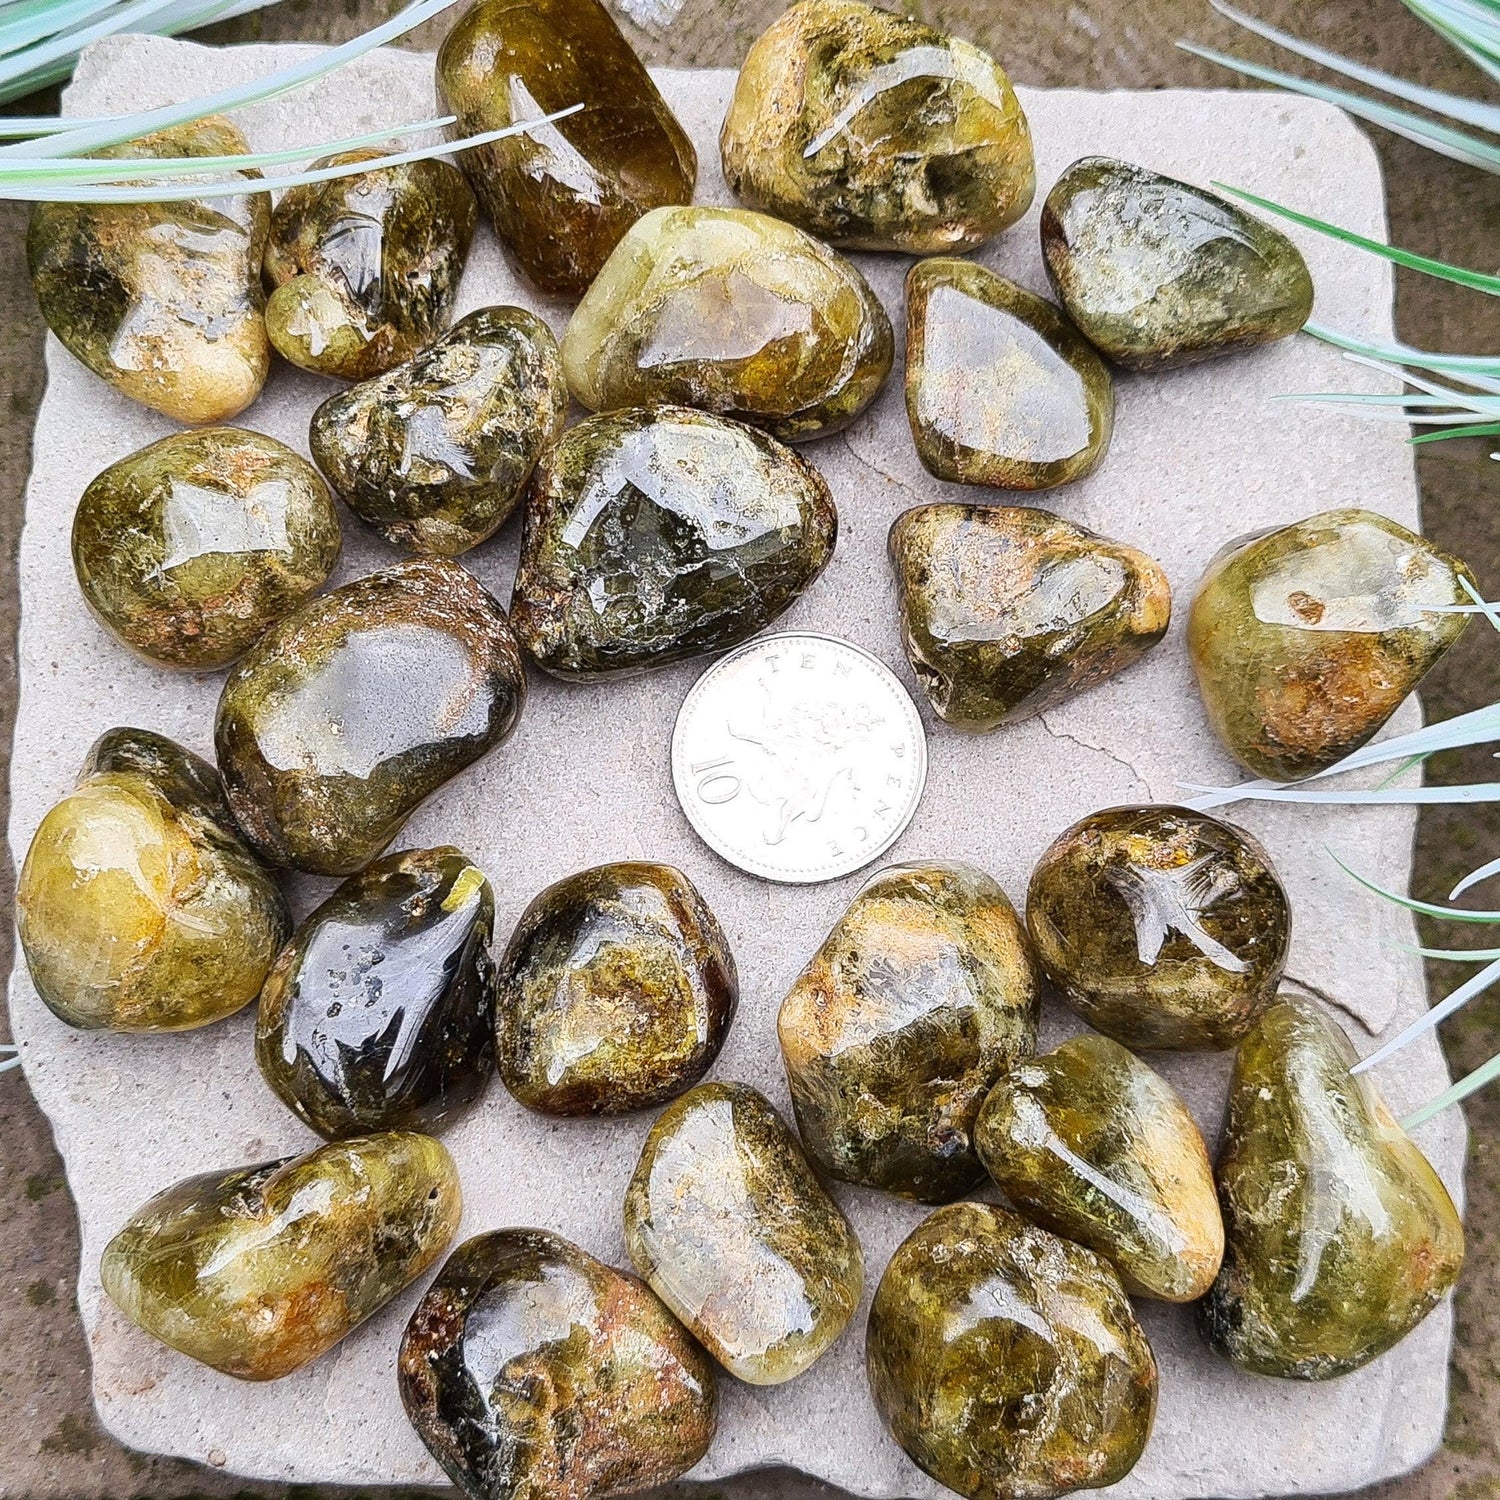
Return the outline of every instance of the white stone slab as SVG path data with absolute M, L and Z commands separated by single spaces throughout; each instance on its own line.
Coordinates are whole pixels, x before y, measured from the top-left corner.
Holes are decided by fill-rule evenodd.
M 314 1365 L 274 1385 L 244 1385 L 200 1367 L 136 1331 L 103 1297 L 95 1268 L 104 1243 L 144 1198 L 186 1174 L 308 1148 L 316 1142 L 260 1084 L 252 1059 L 250 1013 L 195 1034 L 148 1040 L 69 1031 L 42 1008 L 22 970 L 12 980 L 12 1016 L 30 1084 L 52 1120 L 83 1221 L 81 1298 L 101 1419 L 125 1443 L 279 1481 L 421 1484 L 441 1477 L 403 1418 L 391 1370 L 415 1288 Z M 699 668 L 691 663 L 639 681 L 576 688 L 538 679 L 521 728 L 503 750 L 443 790 L 407 827 L 404 844 L 458 842 L 489 871 L 502 935 L 542 884 L 608 858 L 663 858 L 689 871 L 722 919 L 738 956 L 745 998 L 716 1075 L 750 1081 L 787 1106 L 772 1028 L 778 999 L 858 883 L 778 888 L 738 874 L 697 843 L 673 801 L 666 746 L 673 713 Z M 1061 513 L 1154 552 L 1184 603 L 1205 560 L 1227 537 L 1336 505 L 1366 505 L 1415 526 L 1418 500 L 1404 431 L 1270 400 L 1277 393 L 1379 382 L 1305 338 L 1159 378 L 1123 378 L 1113 452 L 1093 479 L 1045 497 Z M 39 418 L 22 549 L 21 697 L 13 772 L 12 848 L 18 864 L 44 811 L 70 784 L 89 742 L 112 724 L 147 725 L 209 754 L 217 677 L 176 676 L 128 656 L 85 613 L 68 560 L 69 517 L 86 482 L 105 465 L 169 431 L 170 423 L 119 397 L 49 341 L 49 386 Z M 1162 1366 L 1160 1417 L 1144 1459 L 1116 1493 L 1134 1500 L 1330 1491 L 1364 1485 L 1421 1462 L 1441 1438 L 1451 1323 L 1444 1306 L 1394 1352 L 1347 1379 L 1312 1386 L 1242 1376 L 1201 1348 L 1186 1311 L 1147 1305 L 1141 1311 Z M 1178 781 L 1219 782 L 1236 773 L 1210 737 L 1190 679 L 1179 619 L 1164 645 L 1129 673 L 1032 723 L 988 737 L 965 737 L 931 721 L 931 771 L 925 803 L 890 857 L 953 856 L 986 866 L 1017 898 L 1041 849 L 1076 817 L 1125 799 L 1173 799 Z M 1369 143 L 1332 109 L 1280 95 L 1223 92 L 1096 93 L 1026 91 L 1044 188 L 1078 155 L 1112 153 L 1198 181 L 1222 178 L 1381 235 L 1382 182 Z M 1403 915 L 1357 889 L 1327 858 L 1326 845 L 1387 886 L 1406 885 L 1414 820 L 1406 811 L 1253 810 L 1243 820 L 1267 841 L 1293 893 L 1297 929 L 1291 971 L 1335 998 L 1362 1049 L 1423 1009 L 1421 967 L 1389 946 L 1413 934 Z M 464 1235 L 503 1225 L 547 1225 L 622 1265 L 619 1198 L 649 1121 L 549 1122 L 527 1114 L 498 1085 L 450 1136 L 467 1195 Z M 881 1429 L 864 1387 L 862 1312 L 835 1348 L 800 1380 L 769 1390 L 723 1381 L 723 1422 L 700 1479 L 784 1463 L 874 1498 L 938 1494 Z M 826 577 L 785 621 L 851 637 L 905 672 L 882 545 L 892 517 L 915 501 L 963 493 L 920 470 L 894 380 L 862 422 L 807 450 L 828 476 L 843 514 L 838 554 Z M 306 144 L 423 116 L 432 106 L 430 58 L 389 51 L 277 104 L 245 110 L 242 123 L 257 149 Z M 253 47 L 227 51 L 128 37 L 87 52 L 65 102 L 79 115 L 156 104 L 260 74 L 309 49 Z M 1306 236 L 1323 321 L 1372 339 L 1391 336 L 1391 279 L 1379 261 Z M 700 202 L 727 202 L 714 144 L 732 75 L 665 70 L 660 81 L 700 147 Z M 244 422 L 305 450 L 307 415 L 329 385 L 281 366 Z M 871 1284 L 922 1210 L 862 1191 L 840 1190 L 865 1244 Z M 462 286 L 461 307 L 535 299 L 516 284 L 485 230 Z M 1162 1063 L 1214 1136 L 1228 1059 L 1176 1057 Z M 1398 1110 L 1432 1096 L 1446 1079 L 1432 1042 L 1410 1049 L 1383 1077 Z M 1035 212 L 979 258 L 1042 290 Z M 1456 1192 L 1464 1127 L 1452 1113 L 1422 1129 L 1421 1141 Z M 467 561 L 502 598 L 508 597 L 515 526 Z M 390 560 L 393 554 L 350 520 L 341 580 Z M 900 327 L 901 258 L 860 260 Z M 303 880 L 292 894 L 303 912 L 326 883 Z M 1068 1023 L 1053 1005 L 1046 1028 L 1054 1040 Z M 542 307 L 560 330 L 565 309 Z

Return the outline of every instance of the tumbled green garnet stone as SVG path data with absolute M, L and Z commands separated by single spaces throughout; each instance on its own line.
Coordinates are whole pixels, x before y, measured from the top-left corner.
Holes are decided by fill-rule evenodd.
M 1302 255 L 1285 235 L 1216 194 L 1127 163 L 1101 156 L 1077 160 L 1058 180 L 1045 201 L 1041 221 L 1042 244 L 1050 279 L 1074 322 L 1100 351 L 1127 368 L 1167 369 L 1297 333 L 1311 314 L 1314 288 Z
M 463 152 L 458 158 L 501 240 L 524 273 L 544 292 L 573 297 L 582 295 L 627 229 L 652 208 L 692 202 L 697 165 L 693 146 L 601 0 L 479 0 L 459 17 L 437 55 L 437 91 L 441 104 L 458 118 L 447 130 L 454 139 L 499 129 L 582 103 L 586 107 L 564 119 Z
M 495 969 L 488 948 L 493 928 L 494 895 L 484 874 L 456 848 L 411 849 L 381 858 L 344 882 L 302 922 L 274 966 L 261 993 L 254 1049 L 263 1078 L 303 1122 L 327 1138 L 395 1128 L 439 1129 L 472 1103 L 488 1083 L 493 1063 Z
M 264 193 L 219 198 L 142 204 L 39 203 L 32 212 L 27 243 L 28 268 L 44 319 L 71 354 L 129 398 L 185 423 L 223 422 L 237 415 L 258 397 L 270 364 L 260 272 L 271 213 Z M 250 151 L 244 136 L 223 116 L 211 116 L 101 150 L 97 155 L 112 159 L 237 155 Z
M 172 1348 L 231 1376 L 256 1381 L 280 1378 L 318 1357 L 432 1265 L 456 1232 L 462 1208 L 457 1171 L 445 1147 L 425 1134 L 386 1132 L 321 1146 L 305 1155 L 186 1179 L 148 1201 L 106 1246 L 100 1268 L 105 1291 L 131 1320 Z
M 296 366 L 345 380 L 365 380 L 409 359 L 447 327 L 479 213 L 473 192 L 458 169 L 443 161 L 428 159 L 290 188 L 273 211 L 264 275 L 272 290 L 265 312 L 268 335 L 277 352 Z M 368 148 L 323 158 L 313 168 L 354 164 L 382 156 L 380 149 Z
M 673 1313 L 731 1374 L 754 1385 L 781 1384 L 806 1370 L 840 1335 L 858 1305 L 862 1287 L 862 1251 L 850 1223 L 821 1185 L 786 1124 L 764 1096 L 743 1083 L 702 1083 L 669 1105 L 653 1126 L 627 1190 L 624 1207 L 625 1240 L 632 1262 Z
M 707 206 L 657 209 L 630 228 L 575 311 L 563 338 L 562 353 L 569 386 L 581 403 L 597 411 L 674 401 L 751 422 L 785 441 L 806 440 L 842 429 L 870 403 L 891 369 L 894 345 L 890 320 L 860 272 L 849 261 L 789 224 L 760 213 Z
M 538 466 L 527 501 L 522 546 L 510 610 L 519 641 L 542 668 L 560 677 L 578 681 L 636 671 L 737 646 L 779 617 L 819 576 L 833 554 L 839 518 L 828 485 L 814 467 L 781 443 L 748 426 L 682 407 L 631 408 L 588 419 L 570 428 Z
M 889 534 L 889 553 L 896 580 L 903 644 L 915 675 L 941 719 L 967 730 L 988 730 L 1032 717 L 1127 667 L 1163 638 L 1171 615 L 1170 587 L 1161 566 L 1137 549 L 1107 539 L 1037 508 L 938 503 L 912 508 L 898 517 Z
M 714 1366 L 645 1284 L 602 1263 L 561 1237 L 538 1229 L 504 1229 L 471 1238 L 454 1251 L 413 1313 L 400 1346 L 397 1377 L 406 1413 L 431 1454 L 469 1500 L 599 1500 L 669 1482 L 689 1470 L 708 1450 L 718 1418 Z
M 524 670 L 504 610 L 463 567 L 448 559 L 418 559 L 369 575 L 315 599 L 276 625 L 230 673 L 219 699 L 215 728 L 216 753 L 231 807 L 248 840 L 266 860 L 319 874 L 347 875 L 362 868 L 385 848 L 424 799 L 507 737 L 520 715 L 525 695 Z
M 1463 583 L 1474 584 L 1470 568 L 1384 516 L 1360 509 L 1338 509 L 1229 544 L 1211 561 L 1190 607 L 1187 638 L 1198 686 L 1210 721 L 1225 746 L 1254 774 L 1282 782 L 1326 769 L 1370 740 L 1467 626 L 1468 616 L 1439 610 L 1471 601 Z
M 552 1115 L 618 1114 L 662 1103 L 699 1081 L 722 1047 L 738 1001 L 737 969 L 721 927 L 697 890 L 682 872 L 661 864 L 621 862 L 585 870 L 549 886 L 526 908 L 500 960 L 496 1022 L 498 1071 L 507 1088 L 525 1106 Z
M 1027 924 L 1043 968 L 1069 1005 L 1090 1025 L 1129 1047 L 1219 1051 L 1236 1044 L 1271 998 L 1283 971 L 1290 939 L 1291 917 L 1286 892 L 1263 847 L 1244 830 L 1183 807 L 1149 805 L 1113 807 L 1089 816 L 1065 830 L 1043 855 L 1032 874 L 1026 904 Z
M 779 1009 L 778 1035 L 799 1130 L 812 1162 L 831 1177 L 927 1202 L 948 1201 L 984 1178 L 972 1141 L 975 1120 L 985 1096 L 1003 1070 L 1035 1048 L 1039 1004 L 1030 948 L 1016 913 L 996 882 L 970 865 L 929 862 L 890 867 L 867 881 L 794 984 Z
M 738 197 L 842 246 L 923 254 L 971 249 L 1022 217 L 1035 193 L 1033 149 L 1027 121 L 1004 71 L 985 51 L 915 20 L 850 0 L 804 0 L 788 10 L 754 42 L 741 70 L 720 139 L 725 178 Z
M 1112 1264 L 1131 1293 L 1174 1302 L 1194 1301 L 1211 1286 L 1223 1256 L 1224 1236 L 1207 1149 L 1192 1115 L 1168 1082 L 1123 1047 L 1104 1036 L 1086 1032 L 1045 1055 L 1019 1061 L 1000 1077 L 979 1114 L 975 1136 L 980 1159 L 1011 1204 L 1033 1222 L 1095 1251 Z
M 874 1403 L 898 1443 L 925 1472 L 969 1500 L 1037 1500 L 1115 1484 L 1133 1469 L 1151 1433 L 1157 1397 L 1156 1362 L 1116 1273 L 1101 1257 L 993 1205 L 965 1202 L 934 1211 L 899 1247 L 883 1275 L 870 1310 L 866 1349 L 867 1370 Z
M 341 532 L 328 486 L 304 458 L 270 437 L 234 428 L 215 428 L 169 435 L 108 467 L 87 486 L 75 513 L 72 535 L 73 563 L 86 603 L 120 641 L 163 665 L 210 671 L 237 659 L 274 622 L 314 595 L 330 575 L 340 552 Z
M 941 479 L 1013 490 L 1038 490 L 1078 480 L 1093 471 L 1107 451 L 1113 424 L 1113 382 L 1105 363 L 1052 303 L 970 261 L 945 258 L 919 261 L 908 274 L 905 388 L 908 415 L 918 454 L 926 469 Z
M 51 808 L 36 831 L 20 874 L 16 902 L 19 937 L 33 983 L 49 1009 L 73 1027 L 139 1032 L 187 1030 L 220 1019 L 254 1000 L 291 926 L 279 889 L 242 841 L 226 806 L 217 772 L 193 753 L 150 731 L 116 728 L 92 747 L 74 790 Z
M 1344 1033 L 1309 1000 L 1283 995 L 1267 1010 L 1237 1051 L 1216 1175 L 1227 1234 L 1224 1268 L 1200 1308 L 1200 1325 L 1211 1346 L 1245 1371 L 1305 1380 L 1330 1379 L 1358 1368 L 1395 1345 L 1430 1312 L 1456 1282 L 1464 1257 L 1464 1234 L 1453 1201 L 1423 1154 L 1400 1127 L 1366 1076 L 1349 1074 L 1357 1058 Z
M 501 306 L 477 310 L 408 362 L 324 401 L 313 414 L 310 433 L 312 456 L 348 506 L 392 544 L 422 553 L 456 556 L 490 537 L 515 509 L 538 458 L 560 432 L 568 398 L 555 338 L 542 320 L 523 308 Z

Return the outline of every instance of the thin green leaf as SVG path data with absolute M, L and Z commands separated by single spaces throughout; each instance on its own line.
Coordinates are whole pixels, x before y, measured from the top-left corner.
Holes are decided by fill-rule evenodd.
M 1232 789 L 1233 795 L 1223 799 L 1229 801 L 1243 799 L 1321 805 L 1455 805 L 1500 802 L 1500 783 L 1468 783 L 1452 786 L 1427 786 L 1390 790 L 1312 791 L 1295 786 L 1258 788 L 1248 784 Z M 1211 799 L 1219 796 L 1226 790 L 1193 783 L 1178 783 L 1184 790 L 1198 794 L 1185 804 L 1200 811 L 1223 803 Z
M 1500 1076 L 1500 1053 L 1451 1086 L 1435 1099 L 1407 1117 L 1401 1123 L 1404 1130 L 1412 1131 L 1446 1109 L 1459 1102 Z
M 1495 389 L 1500 393 L 1500 355 L 1452 355 L 1420 350 L 1406 345 L 1378 345 L 1355 339 L 1315 322 L 1309 322 L 1302 328 L 1304 333 L 1346 351 L 1393 364 L 1458 375 L 1469 383 L 1482 386 L 1489 380 L 1495 380 Z
M 1486 422 L 1452 427 L 1438 432 L 1414 435 L 1409 441 L 1414 444 L 1423 444 L 1460 438 L 1500 435 L 1500 422 L 1491 423 Z
M 4 1073 L 17 1068 L 21 1065 L 21 1059 L 19 1055 L 0 1061 L 0 1073 Z
M 1472 871 L 1456 884 L 1449 894 L 1449 901 L 1455 900 L 1466 891 L 1489 877 L 1500 873 L 1500 857 L 1487 862 Z
M 1482 962 L 1500 959 L 1500 949 L 1440 949 L 1398 943 L 1390 945 L 1399 951 L 1416 956 L 1454 962 Z
M 1406 1027 L 1400 1033 L 1350 1070 L 1357 1075 L 1373 1069 L 1454 1014 L 1470 1001 L 1500 981 L 1500 960 L 1492 961 Z
M 1329 855 L 1342 870 L 1359 884 L 1377 895 L 1418 914 L 1456 921 L 1486 925 L 1500 923 L 1500 911 L 1480 911 L 1425 902 L 1393 892 L 1361 875 L 1344 862 L 1338 855 L 1329 850 Z

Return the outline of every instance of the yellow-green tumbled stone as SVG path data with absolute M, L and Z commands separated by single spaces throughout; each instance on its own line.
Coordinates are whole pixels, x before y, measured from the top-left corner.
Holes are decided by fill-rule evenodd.
M 867 1373 L 876 1407 L 897 1442 L 923 1471 L 968 1500 L 1039 1500 L 1115 1484 L 1132 1471 L 1152 1431 L 1158 1386 L 1155 1358 L 1116 1273 L 1101 1257 L 995 1206 L 965 1202 L 937 1210 L 898 1247 L 877 1288 L 869 1317 L 866 1348 Z
M 286 904 L 273 880 L 242 841 L 213 767 L 175 743 L 149 731 L 116 728 L 92 747 L 74 790 L 49 810 L 33 838 L 17 883 L 17 923 L 23 952 L 37 993 L 58 1017 L 74 1027 L 135 1032 L 179 1031 L 215 1022 L 254 1000 L 291 928 Z
M 649 1133 L 625 1196 L 624 1215 L 626 1246 L 633 1263 L 664 1302 L 729 1372 L 752 1385 L 780 1384 L 803 1372 L 837 1339 L 858 1305 L 862 1284 L 862 1251 L 850 1223 L 822 1187 L 784 1121 L 764 1096 L 742 1083 L 705 1083 L 668 1105 Z
M 453 1237 L 462 1208 L 456 1168 L 445 1147 L 425 1134 L 388 1131 L 321 1146 L 305 1155 L 186 1179 L 148 1201 L 106 1246 L 100 1269 L 105 1291 L 132 1321 L 183 1354 L 237 1378 L 257 1381 L 281 1378 L 321 1355 L 431 1266 Z
M 1117 1042 L 1088 1032 L 1062 1044 L 1048 1054 L 1021 1061 L 1001 1076 L 981 1110 L 975 1130 L 980 1159 L 1010 1203 L 1034 1223 L 1092 1249 L 1111 1262 L 1131 1293 L 1174 1302 L 1194 1301 L 1212 1285 L 1223 1255 L 1224 1235 L 1207 1148 L 1190 1111 L 1167 1081 Z
M 912 18 L 850 0 L 801 0 L 772 24 L 753 44 L 741 70 L 720 139 L 725 178 L 744 202 L 783 217 L 838 245 L 926 254 L 971 249 L 1018 220 L 1033 200 L 1034 154 L 1027 121 L 1004 71 L 988 53 Z
M 757 212 L 682 206 L 647 214 L 626 234 L 577 308 L 562 341 L 563 366 L 573 395 L 594 411 L 665 402 L 687 405 L 754 423 L 787 442 L 809 439 L 842 429 L 870 403 L 890 371 L 894 340 L 888 317 L 859 271 L 849 261 L 791 225 Z
M 918 454 L 927 469 L 941 479 L 1013 490 L 1039 490 L 1081 479 L 1093 471 L 1107 452 L 1113 424 L 1113 381 L 1103 361 L 1062 312 L 1051 303 L 967 260 L 934 258 L 918 262 L 907 275 L 906 407 Z
M 1277 781 L 1294 780 L 1326 769 L 1370 740 L 1430 669 L 1464 632 L 1469 617 L 1450 608 L 1470 601 L 1473 575 L 1467 565 L 1380 514 L 1353 508 L 1324 511 L 1298 523 L 1232 541 L 1211 560 L 1189 609 L 1187 639 L 1197 683 L 1210 721 L 1225 746 L 1254 774 Z

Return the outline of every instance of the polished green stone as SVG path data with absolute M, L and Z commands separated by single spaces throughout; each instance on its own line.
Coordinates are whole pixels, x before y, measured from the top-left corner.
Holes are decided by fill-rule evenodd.
M 456 848 L 412 849 L 383 857 L 343 883 L 302 922 L 272 968 L 260 996 L 255 1048 L 261 1074 L 283 1102 L 309 1126 L 327 1138 L 395 1128 L 439 1130 L 474 1102 L 489 1081 L 493 1063 L 495 967 L 489 952 L 494 910 L 494 895 L 484 873 Z
M 1031 876 L 1026 905 L 1027 924 L 1042 966 L 1067 1003 L 1091 1026 L 1131 1048 L 1220 1051 L 1239 1042 L 1274 993 L 1286 960 L 1292 922 L 1286 892 L 1263 847 L 1246 832 L 1207 815 L 1171 805 L 1113 807 L 1084 818 L 1061 834 L 1043 855 Z
M 630 228 L 573 314 L 561 346 L 571 392 L 594 411 L 674 401 L 751 422 L 784 441 L 803 441 L 842 429 L 870 404 L 891 369 L 894 348 L 891 322 L 860 272 L 847 260 L 792 225 L 759 213 L 710 206 L 657 209 Z
M 739 1000 L 735 962 L 718 921 L 687 877 L 667 865 L 624 861 L 583 871 L 549 886 L 527 906 L 498 964 L 497 1063 L 502 1082 L 523 1105 L 556 1116 L 617 1114 L 661 1104 L 697 1082 L 717 1058 Z
M 418 553 L 457 555 L 487 539 L 504 523 L 518 503 L 538 458 L 560 433 L 568 398 L 555 338 L 542 320 L 523 308 L 501 306 L 476 310 L 406 363 L 324 401 L 313 414 L 309 437 L 313 457 L 350 509 L 392 543 Z
M 73 564 L 86 602 L 105 626 L 125 644 L 158 663 L 200 671 L 223 667 L 244 653 L 271 624 L 314 595 L 330 575 L 340 552 L 341 534 L 329 488 L 304 458 L 272 438 L 231 427 L 172 434 L 116 462 L 96 477 L 84 491 L 73 519 Z
M 1029 125 L 1004 70 L 986 52 L 917 20 L 849 0 L 803 0 L 782 14 L 752 45 L 739 74 L 720 140 L 725 179 L 739 198 L 831 241 L 852 248 L 928 254 L 972 249 L 1019 219 L 1031 204 L 1036 179 Z
M 753 1385 L 774 1385 L 791 1379 L 811 1366 L 839 1337 L 860 1302 L 863 1263 L 860 1245 L 847 1218 L 822 1187 L 787 1125 L 765 1097 L 745 1084 L 716 1082 L 699 1085 L 666 1107 L 648 1135 L 624 1202 L 625 1241 L 631 1260 L 670 1310 L 731 1374 Z
M 187 1178 L 149 1200 L 106 1246 L 100 1268 L 104 1289 L 126 1316 L 165 1344 L 228 1375 L 255 1381 L 281 1378 L 321 1355 L 431 1266 L 457 1230 L 462 1208 L 457 1172 L 446 1148 L 428 1136 L 407 1132 L 388 1132 L 321 1146 L 301 1156 Z
M 503 741 L 518 720 L 525 698 L 524 668 L 504 610 L 465 569 L 448 559 L 419 559 L 398 564 L 320 596 L 272 628 L 229 674 L 219 700 L 215 728 L 216 753 L 230 804 L 247 839 L 266 860 L 315 873 L 346 875 L 362 868 L 385 849 L 417 807 L 439 787 Z
M 718 1420 L 714 1365 L 646 1286 L 555 1235 L 538 1229 L 502 1229 L 469 1239 L 451 1255 L 411 1317 L 401 1344 L 397 1368 L 401 1400 L 418 1435 L 466 1500 L 599 1500 L 673 1481 L 707 1453 Z
M 1050 279 L 1074 322 L 1100 351 L 1127 368 L 1160 370 L 1283 338 L 1299 331 L 1312 311 L 1313 285 L 1301 253 L 1285 235 L 1216 194 L 1125 162 L 1092 156 L 1073 163 L 1058 180 L 1045 201 L 1041 221 L 1042 244 Z
M 525 275 L 544 293 L 580 297 L 631 224 L 654 208 L 692 202 L 697 165 L 693 146 L 604 4 L 595 0 L 478 0 L 459 17 L 438 52 L 436 82 L 440 104 L 458 118 L 447 130 L 453 139 L 500 129 L 580 104 L 586 107 L 560 121 L 464 151 L 458 157 L 500 239 Z
M 266 194 L 249 193 L 212 199 L 138 204 L 38 203 L 32 213 L 26 246 L 30 275 L 44 319 L 70 353 L 124 395 L 184 423 L 217 423 L 233 418 L 257 399 L 271 363 L 260 271 L 271 217 Z M 210 116 L 103 149 L 98 156 L 115 159 L 238 155 L 251 149 L 242 134 L 223 116 Z
M 1091 1249 L 1110 1261 L 1131 1293 L 1174 1302 L 1194 1301 L 1212 1285 L 1223 1255 L 1224 1235 L 1208 1152 L 1193 1117 L 1169 1083 L 1123 1047 L 1104 1036 L 1086 1033 L 1061 1044 L 1052 1052 L 1016 1063 L 999 1079 L 980 1112 L 974 1135 L 980 1159 L 1009 1202 L 1032 1222 Z
M 1278 781 L 1297 779 L 1326 769 L 1370 740 L 1469 624 L 1466 614 L 1441 611 L 1470 601 L 1474 577 L 1467 565 L 1380 514 L 1360 509 L 1337 509 L 1230 543 L 1211 561 L 1189 609 L 1187 640 L 1198 685 L 1210 721 L 1225 746 L 1254 774 Z
M 265 278 L 272 291 L 264 313 L 268 335 L 277 352 L 296 366 L 346 380 L 366 380 L 414 356 L 447 327 L 477 221 L 477 203 L 461 172 L 444 161 L 428 159 L 293 187 L 282 196 L 274 211 L 265 256 Z M 371 147 L 314 161 L 313 169 L 377 159 L 383 152 Z
M 218 774 L 205 761 L 160 735 L 142 730 L 116 728 L 94 744 L 73 790 L 49 810 L 33 837 L 18 882 L 16 909 L 20 941 L 33 983 L 49 1009 L 73 1027 L 137 1032 L 180 1031 L 216 1021 L 253 1001 L 291 927 L 289 913 L 277 886 L 244 844 L 225 803 Z
M 1033 717 L 1129 666 L 1163 638 L 1170 619 L 1171 591 L 1163 569 L 1145 554 L 1035 508 L 937 503 L 908 509 L 892 524 L 888 549 L 896 580 L 903 644 L 915 675 L 941 719 L 965 729 L 987 730 Z
M 1464 1232 L 1452 1200 L 1425 1157 L 1397 1123 L 1366 1075 L 1349 1074 L 1357 1056 L 1342 1031 L 1310 1000 L 1282 995 L 1238 1046 L 1216 1176 L 1228 1239 L 1222 1271 L 1200 1308 L 1200 1325 L 1210 1345 L 1242 1369 L 1259 1374 L 1306 1380 L 1329 1379 L 1358 1368 L 1392 1347 L 1426 1317 L 1456 1282 L 1464 1257 Z
M 867 1369 L 874 1402 L 892 1434 L 915 1463 L 945 1486 L 970 1500 L 1039 1500 L 1117 1483 L 1133 1469 L 1151 1433 L 1157 1397 L 1157 1365 L 1116 1273 L 1096 1254 L 988 1204 L 959 1203 L 935 1211 L 900 1245 L 883 1275 L 870 1310 L 866 1349 Z
M 917 451 L 924 466 L 940 479 L 1012 490 L 1038 490 L 1068 483 L 1092 473 L 1107 452 L 1113 425 L 1113 382 L 1105 363 L 1053 304 L 965 259 L 935 258 L 917 262 L 907 276 L 906 408 Z
M 537 664 L 557 676 L 578 681 L 637 671 L 738 645 L 777 619 L 820 575 L 833 554 L 839 518 L 828 485 L 812 465 L 774 439 L 747 426 L 684 407 L 626 409 L 586 420 L 569 429 L 538 466 L 527 501 L 524 531 L 511 608 L 515 633 Z
M 973 866 L 937 861 L 889 867 L 866 882 L 782 1001 L 777 1033 L 799 1130 L 812 1162 L 828 1176 L 926 1202 L 944 1202 L 974 1187 L 984 1176 L 973 1143 L 974 1122 L 987 1093 L 1004 1070 L 1035 1047 L 1039 1002 L 1031 952 L 1017 915 L 998 884 Z

